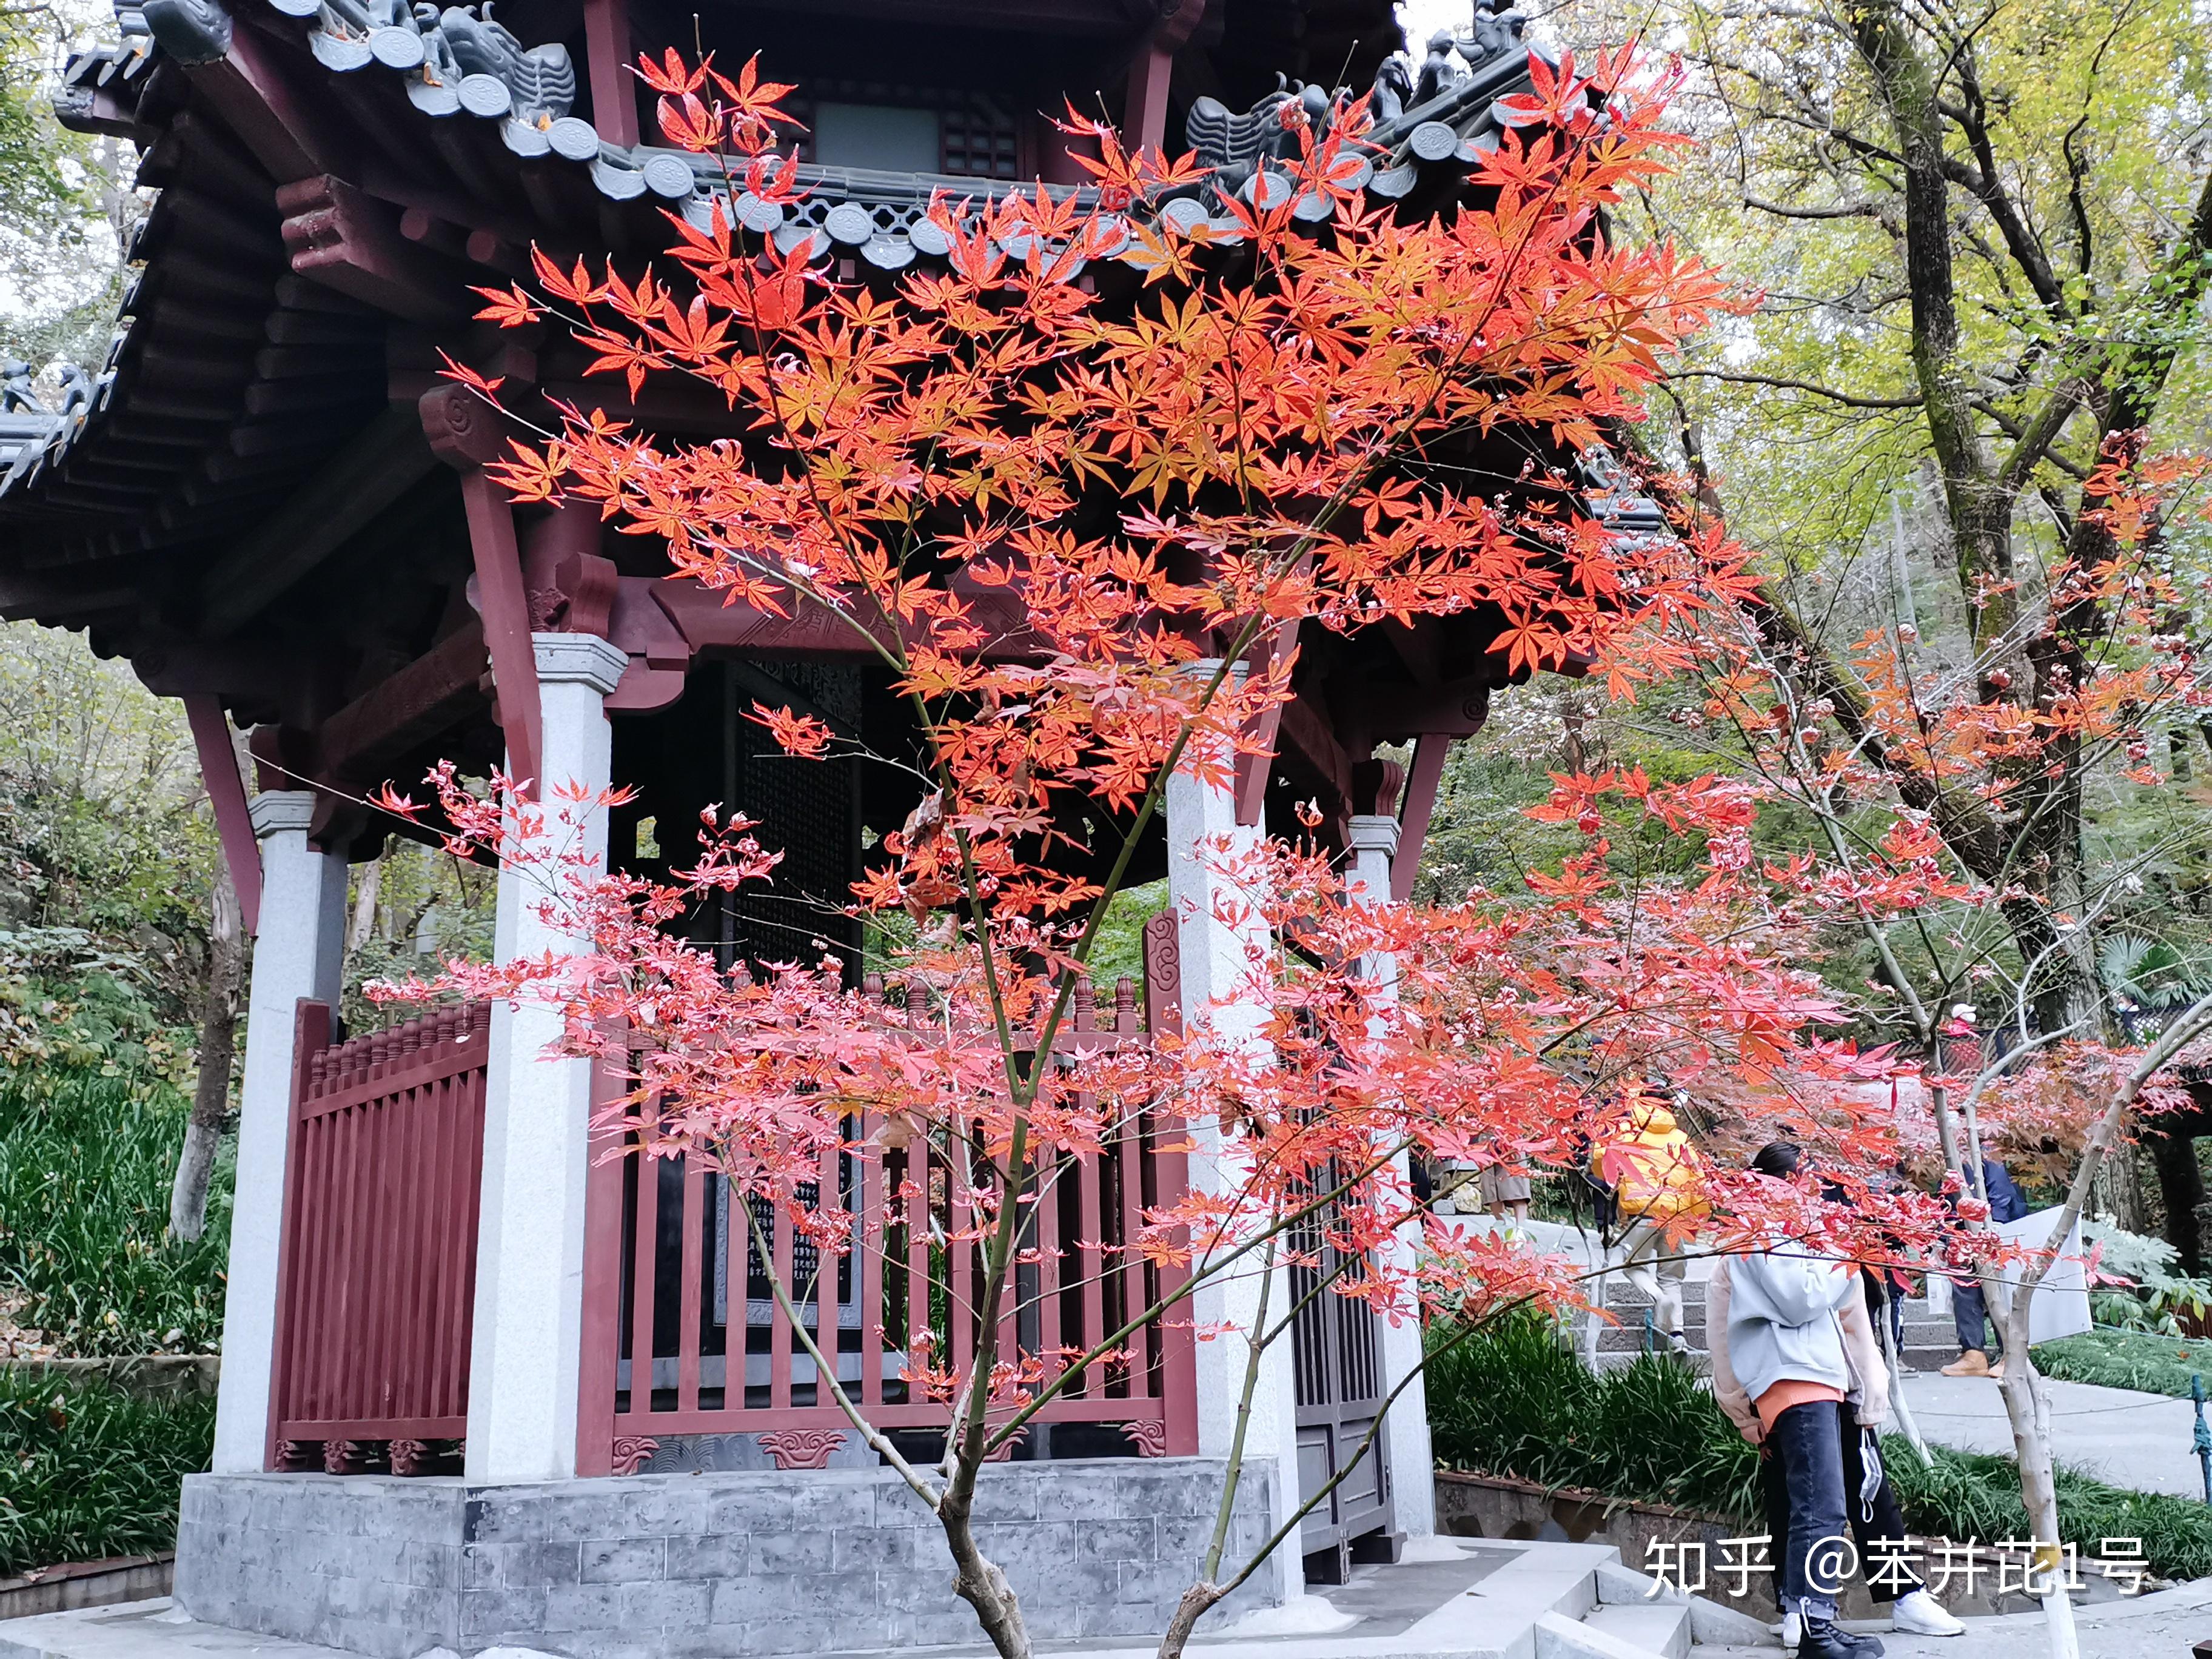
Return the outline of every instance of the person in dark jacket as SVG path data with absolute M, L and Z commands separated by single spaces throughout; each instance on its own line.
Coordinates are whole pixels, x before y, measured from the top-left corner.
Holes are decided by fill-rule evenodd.
M 1961 1353 L 1959 1360 L 1942 1369 L 1945 1376 L 2002 1377 L 2003 1374 L 2002 1335 L 1988 1316 L 1985 1296 L 1978 1279 L 1972 1275 L 1954 1279 L 1954 1313 Z M 1995 1158 L 1984 1158 L 1982 1168 L 1992 1224 L 2002 1224 L 2020 1220 L 2028 1213 L 2027 1201 L 2002 1164 Z M 2000 1357 L 1995 1365 L 1990 1362 L 1992 1342 Z

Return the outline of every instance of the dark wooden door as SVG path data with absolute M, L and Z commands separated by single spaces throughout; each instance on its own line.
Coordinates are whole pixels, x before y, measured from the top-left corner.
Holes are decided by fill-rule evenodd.
M 1300 1550 L 1310 1558 L 1327 1553 L 1315 1577 L 1332 1581 L 1331 1561 L 1340 1564 L 1352 1540 L 1389 1527 L 1390 1494 L 1386 1437 L 1378 1434 L 1363 1455 L 1361 1445 L 1374 1425 L 1385 1391 L 1381 1334 L 1374 1311 L 1364 1303 L 1342 1296 L 1333 1287 L 1358 1274 L 1323 1239 L 1317 1218 L 1309 1223 L 1297 1253 L 1316 1265 L 1292 1267 L 1289 1279 L 1295 1306 L 1293 1336 L 1300 1501 L 1319 1490 L 1349 1464 L 1352 1470 L 1304 1521 Z M 1324 1278 L 1332 1285 L 1311 1294 Z

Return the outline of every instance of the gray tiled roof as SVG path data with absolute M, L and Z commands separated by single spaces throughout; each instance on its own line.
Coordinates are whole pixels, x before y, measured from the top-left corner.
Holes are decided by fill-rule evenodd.
M 386 9 L 398 21 L 372 27 L 361 0 L 240 0 L 295 20 L 319 66 L 333 76 L 388 76 L 401 87 L 410 117 L 426 128 L 458 122 L 495 131 L 506 150 L 536 165 L 569 167 L 606 202 L 668 208 L 703 224 L 716 198 L 730 195 L 716 159 L 661 147 L 608 143 L 588 122 L 569 113 L 574 74 L 560 46 L 526 48 L 503 29 L 451 9 L 426 27 L 398 4 Z M 1440 80 L 1434 45 L 1426 68 L 1402 57 L 1383 71 L 1404 95 L 1387 97 L 1378 81 L 1378 107 L 1392 111 L 1368 135 L 1375 148 L 1355 181 L 1372 199 L 1401 201 L 1425 183 L 1446 192 L 1517 118 L 1502 101 L 1527 84 L 1528 58 L 1516 42 L 1502 48 L 1492 27 L 1491 46 L 1461 43 L 1474 67 L 1452 58 Z M 732 218 L 786 250 L 806 240 L 817 258 L 842 254 L 887 271 L 942 258 L 947 238 L 927 216 L 936 196 L 976 203 L 1036 185 L 972 178 L 802 165 L 803 202 L 778 206 L 741 193 L 729 205 Z M 168 55 L 198 63 L 220 55 L 232 24 L 216 0 L 165 0 L 151 25 L 130 0 L 118 0 L 122 40 L 71 56 L 54 102 L 64 125 L 154 141 L 161 127 L 139 104 Z M 105 363 L 78 378 L 67 415 L 11 416 L 0 428 L 0 495 L 21 499 L 102 426 L 115 401 L 117 374 L 141 317 L 135 282 L 123 301 Z M 1224 202 L 1291 188 L 1280 163 L 1248 154 L 1206 180 L 1134 204 L 1129 218 L 1210 224 L 1223 241 L 1237 239 Z M 1208 105 L 1210 128 L 1280 132 L 1273 106 L 1309 90 L 1291 87 L 1243 116 Z M 1317 197 L 1298 204 L 1296 216 L 1317 226 L 1333 216 L 1333 204 Z M 140 244 L 151 246 L 169 217 L 161 199 L 140 228 Z M 1109 257 L 1136 264 L 1145 255 L 1133 234 Z M 1432 93 L 1413 107 L 1397 108 L 1424 85 Z M 1026 252 L 1024 239 L 1006 238 L 1010 254 Z

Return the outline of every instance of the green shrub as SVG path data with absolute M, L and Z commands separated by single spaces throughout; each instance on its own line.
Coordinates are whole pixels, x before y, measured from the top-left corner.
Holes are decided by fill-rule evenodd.
M 1621 1370 L 1592 1376 L 1548 1321 L 1522 1316 L 1455 1344 L 1455 1331 L 1432 1327 L 1426 1389 L 1433 1445 L 1437 1458 L 1450 1467 L 1597 1492 L 1619 1499 L 1665 1503 L 1718 1515 L 1753 1530 L 1761 1530 L 1758 1453 L 1743 1442 L 1700 1379 L 1685 1365 L 1650 1355 Z M 1908 1525 L 1922 1534 L 1993 1543 L 2028 1535 L 2016 1467 L 2011 1459 L 1932 1448 L 1932 1468 L 1899 1437 L 1887 1437 L 1883 1455 Z M 2090 1559 L 2102 1538 L 2140 1537 L 2154 1571 L 2183 1580 L 2212 1574 L 2212 1505 L 2114 1487 L 2062 1466 L 2057 1479 L 2062 1534 Z
M 2039 1345 L 2033 1349 L 2036 1368 L 2048 1376 L 2068 1381 L 2162 1394 L 2181 1398 L 2190 1397 L 2191 1375 L 2204 1376 L 2208 1390 L 2212 1392 L 2212 1341 L 2102 1328 Z
M 181 1477 L 207 1468 L 212 1447 L 215 1401 L 204 1397 L 157 1402 L 136 1400 L 100 1384 L 62 1384 L 25 1370 L 0 1370 L 0 1578 L 46 1565 L 162 1551 L 173 1547 Z
M 177 1244 L 167 1237 L 170 1189 L 189 1112 L 188 1100 L 172 1087 L 145 1078 L 82 1071 L 13 1073 L 0 1082 L 0 1289 L 28 1297 L 17 1322 L 48 1332 L 64 1353 L 88 1357 L 213 1350 L 219 1345 L 233 1177 L 227 1151 L 210 1189 L 207 1231 L 193 1245 Z
M 1574 1486 L 1735 1516 L 1757 1514 L 1758 1455 L 1729 1425 L 1698 1376 L 1684 1365 L 1649 1355 L 1622 1369 L 1593 1375 L 1582 1365 L 1547 1320 L 1522 1316 L 1435 1356 L 1425 1381 L 1435 1454 L 1451 1466 L 1516 1475 L 1550 1487 Z M 1451 1333 L 1437 1328 L 1431 1345 L 1443 1349 Z

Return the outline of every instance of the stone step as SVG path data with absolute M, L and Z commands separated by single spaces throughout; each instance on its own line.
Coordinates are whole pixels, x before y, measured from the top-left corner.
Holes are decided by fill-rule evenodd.
M 1659 1656 L 1661 1659 L 1684 1659 L 1692 1644 L 1691 1609 L 1686 1602 L 1650 1602 L 1601 1605 L 1583 1618 L 1583 1624 L 1639 1650 Z

